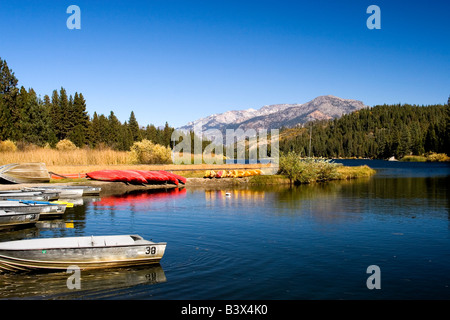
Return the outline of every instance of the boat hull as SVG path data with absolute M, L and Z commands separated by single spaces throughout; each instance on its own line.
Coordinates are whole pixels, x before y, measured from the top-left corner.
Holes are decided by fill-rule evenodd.
M 60 188 L 54 187 L 56 188 L 48 188 L 30 187 L 26 187 L 23 189 L 29 191 L 46 192 L 57 193 L 59 194 L 59 198 L 75 198 L 82 197 L 83 195 L 83 189 L 79 188 L 80 189 L 72 189 Z
M 0 178 L 9 183 L 44 183 L 50 181 L 50 176 L 46 168 L 45 163 L 14 163 L 11 164 L 0 166 Z
M 31 188 L 43 190 L 41 191 L 46 192 L 47 192 L 51 189 L 61 192 L 63 190 L 82 190 L 82 195 L 85 196 L 100 195 L 101 189 L 100 187 L 86 186 L 82 185 L 82 186 L 78 185 L 74 186 L 60 185 L 54 185 L 52 186 L 39 186 L 33 187 Z
M 40 218 L 40 214 L 38 213 L 31 213 L 9 212 L 0 212 L 0 228 L 2 229 L 14 227 L 21 225 L 33 224 L 37 222 Z
M 53 192 L 7 192 L 1 191 L 0 194 L 0 200 L 15 199 L 26 200 L 47 201 L 51 200 L 55 200 L 59 198 L 59 193 Z
M 25 204 L 18 201 L 0 201 L 0 210 L 20 212 L 21 213 L 27 213 L 29 214 L 36 213 L 40 214 L 41 219 L 53 217 L 57 217 L 62 215 L 65 213 L 66 205 L 64 204 L 51 204 L 47 205 L 43 204 Z
M 0 270 L 7 271 L 25 271 L 66 270 L 70 267 L 75 266 L 82 270 L 108 268 L 133 266 L 144 265 L 159 263 L 164 254 L 166 243 L 147 243 L 142 245 L 122 246 L 88 247 L 80 248 L 44 248 L 24 250 L 6 250 L 0 249 Z

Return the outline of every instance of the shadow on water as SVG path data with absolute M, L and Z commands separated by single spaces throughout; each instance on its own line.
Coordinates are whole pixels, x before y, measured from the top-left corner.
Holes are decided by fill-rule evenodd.
M 75 299 L 105 299 L 113 297 L 118 294 L 122 294 L 126 293 L 127 289 L 140 285 L 151 285 L 166 282 L 166 277 L 162 267 L 158 264 L 154 265 L 130 268 L 124 268 L 82 271 L 80 272 L 79 289 L 74 287 L 75 281 L 72 277 L 72 273 L 61 272 L 49 273 L 34 273 L 4 274 L 0 276 L 0 299 L 19 299 L 23 298 L 44 299 L 60 299 L 64 298 Z

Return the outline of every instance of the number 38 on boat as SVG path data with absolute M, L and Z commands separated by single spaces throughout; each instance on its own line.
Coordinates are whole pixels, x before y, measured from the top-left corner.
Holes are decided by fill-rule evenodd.
M 69 267 L 74 265 L 83 270 L 92 269 L 135 266 L 159 263 L 164 254 L 166 246 L 165 242 L 156 243 L 145 239 L 138 235 L 115 235 L 113 236 L 97 236 L 30 239 L 0 242 L 0 271 L 50 271 L 65 270 Z

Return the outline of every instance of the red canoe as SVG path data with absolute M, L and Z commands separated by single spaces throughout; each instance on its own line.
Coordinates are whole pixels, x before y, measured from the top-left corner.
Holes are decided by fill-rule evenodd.
M 173 177 L 177 179 L 180 183 L 185 184 L 186 182 L 186 178 L 182 176 L 169 172 L 167 172 L 162 170 L 159 172 L 165 172 L 163 173 L 168 174 Z
M 128 170 L 127 170 L 100 170 L 87 173 L 86 174 L 87 177 L 94 180 L 109 181 L 120 182 L 124 182 L 136 184 L 147 184 L 168 183 L 172 183 L 178 185 L 181 181 L 181 183 L 185 184 L 186 178 L 172 173 L 161 170 L 161 171 Z
M 86 176 L 94 180 L 109 181 L 119 182 L 138 183 L 148 183 L 144 177 L 138 173 L 131 170 L 101 170 L 99 171 L 95 171 L 87 173 L 86 172 Z

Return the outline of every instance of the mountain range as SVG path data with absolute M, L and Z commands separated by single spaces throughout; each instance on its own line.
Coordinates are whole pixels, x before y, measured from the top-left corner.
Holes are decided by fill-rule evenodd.
M 257 132 L 261 129 L 279 129 L 283 127 L 291 127 L 300 126 L 310 121 L 337 118 L 349 113 L 368 107 L 361 101 L 350 99 L 343 99 L 329 94 L 324 96 L 320 96 L 308 102 L 301 104 L 282 104 L 268 105 L 264 106 L 259 109 L 233 110 L 218 114 L 214 114 L 188 123 L 184 126 L 176 129 L 184 131 L 194 131 L 198 132 L 201 129 L 204 135 L 209 138 L 205 131 L 211 129 L 217 129 L 221 131 L 225 137 L 226 129 L 243 129 L 244 132 L 249 129 L 253 129 Z

